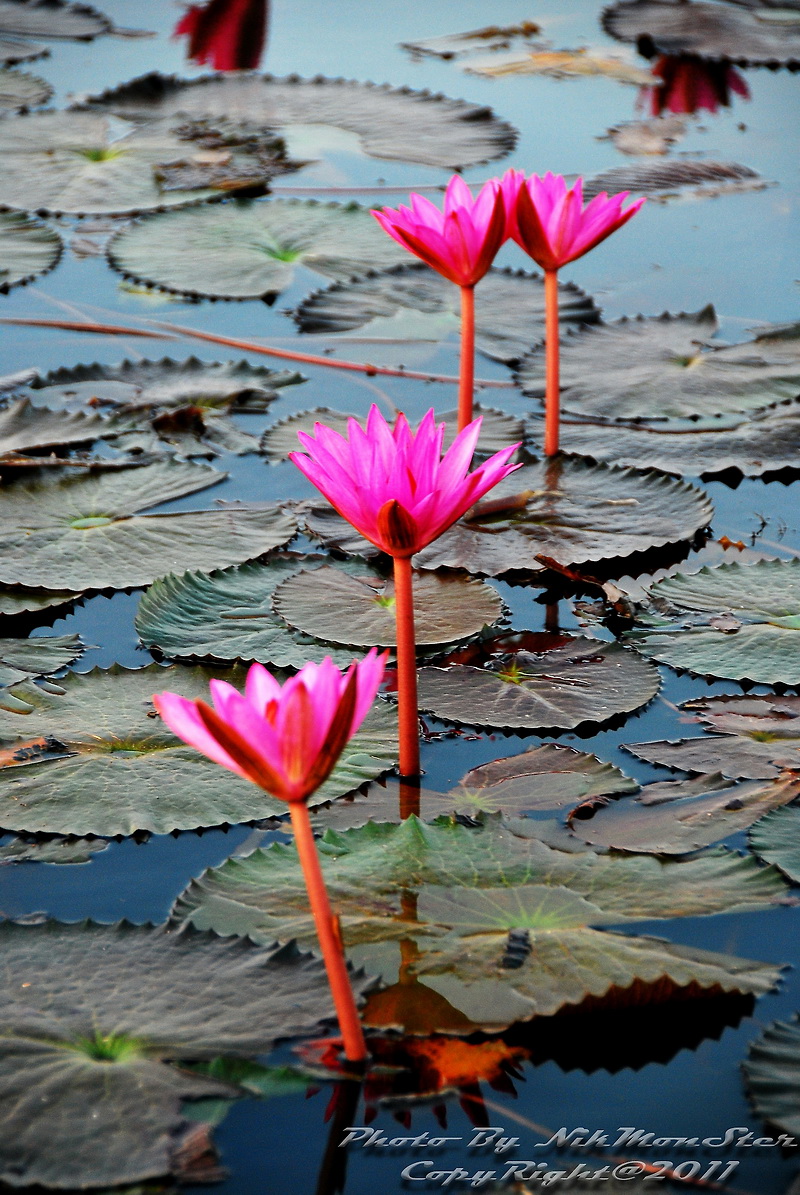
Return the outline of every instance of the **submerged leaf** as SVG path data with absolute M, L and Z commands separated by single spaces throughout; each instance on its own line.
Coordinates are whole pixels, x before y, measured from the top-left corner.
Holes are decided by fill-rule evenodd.
M 800 1132 L 800 1114 L 797 1109 L 800 1096 L 800 1021 L 796 1013 L 791 1023 L 777 1021 L 768 1026 L 761 1036 L 749 1046 L 748 1057 L 743 1066 L 747 1088 L 755 1113 L 761 1120 L 794 1137 Z
M 602 18 L 603 29 L 611 36 L 626 42 L 636 42 L 644 39 L 660 54 L 693 54 L 709 60 L 724 60 L 745 65 L 774 65 L 800 62 L 800 19 L 786 21 L 780 18 L 780 10 L 762 3 L 745 6 L 696 2 L 689 4 L 676 4 L 670 0 L 622 0 L 604 11 Z M 784 8 L 791 9 L 791 1 Z
M 20 213 L 0 212 L 0 292 L 6 292 L 13 286 L 25 283 L 39 275 L 52 269 L 58 263 L 63 247 L 62 239 L 55 230 L 39 220 Z
M 704 160 L 681 160 L 614 167 L 586 180 L 584 186 L 584 198 L 588 200 L 603 192 L 613 193 L 625 190 L 647 195 L 656 200 L 669 198 L 685 192 L 697 198 L 712 198 L 724 194 L 763 189 L 770 185 L 754 170 L 738 163 Z
M 25 639 L 0 639 L 0 688 L 16 684 L 28 678 L 50 674 L 68 665 L 83 653 L 84 646 L 78 634 L 71 634 L 62 636 L 47 636 Z

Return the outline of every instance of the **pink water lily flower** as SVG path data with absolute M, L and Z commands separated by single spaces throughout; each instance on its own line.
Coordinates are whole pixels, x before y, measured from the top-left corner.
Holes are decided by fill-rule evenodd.
M 391 428 L 376 405 L 371 406 L 365 429 L 354 418 L 348 421 L 348 438 L 317 422 L 312 435 L 298 431 L 299 440 L 308 454 L 293 451 L 288 457 L 323 494 L 339 513 L 368 540 L 393 557 L 409 558 L 439 536 L 500 480 L 520 466 L 508 463 L 519 444 L 502 449 L 470 473 L 469 468 L 480 432 L 480 417 L 459 434 L 446 453 L 441 455 L 445 424 L 437 425 L 434 410 L 429 410 L 414 433 L 402 413 Z
M 172 732 L 206 756 L 290 804 L 304 801 L 327 779 L 344 747 L 361 724 L 378 691 L 387 655 L 373 650 L 343 675 L 328 656 L 319 665 L 310 661 L 282 686 L 262 665 L 254 662 L 248 673 L 244 695 L 224 680 L 210 680 L 214 709 L 202 700 L 191 700 L 167 691 L 153 696 L 154 705 Z

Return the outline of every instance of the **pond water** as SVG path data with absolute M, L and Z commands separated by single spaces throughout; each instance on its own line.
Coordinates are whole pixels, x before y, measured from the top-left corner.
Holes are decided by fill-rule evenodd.
M 605 1131 L 613 1143 L 623 1125 L 662 1137 L 719 1138 L 733 1125 L 774 1136 L 749 1105 L 740 1067 L 749 1045 L 774 1020 L 790 1020 L 800 1006 L 798 970 L 754 1004 L 705 1000 L 578 1014 L 532 1039 L 516 1080 L 474 1084 L 401 1107 L 340 1086 L 339 1111 L 330 1118 L 331 1083 L 232 1103 L 212 1133 L 227 1175 L 216 1188 L 225 1194 L 347 1191 L 348 1195 L 438 1190 L 445 1183 L 418 1170 L 404 1180 L 400 1171 L 418 1158 L 435 1158 L 442 1171 L 494 1169 L 501 1180 L 507 1159 L 547 1159 L 557 1171 L 634 1157 L 678 1166 L 687 1160 L 736 1162 L 723 1185 L 730 1191 L 783 1195 L 797 1172 L 795 1151 L 741 1145 L 546 1151 L 537 1147 L 562 1126 Z M 800 80 L 793 71 L 739 68 L 749 95 L 731 94 L 730 105 L 685 116 L 683 134 L 666 161 L 736 161 L 756 171 L 770 186 L 703 199 L 683 194 L 666 202 L 651 201 L 623 231 L 561 272 L 595 299 L 605 320 L 716 307 L 721 340 L 743 342 L 755 326 L 797 320 Z M 386 0 L 381 3 L 273 0 L 264 69 L 276 75 L 331 76 L 426 89 L 489 107 L 518 131 L 516 148 L 499 161 L 466 169 L 467 182 L 478 182 L 508 168 L 589 176 L 614 167 L 655 160 L 622 155 L 606 130 L 640 117 L 637 87 L 605 77 L 483 76 L 462 71 L 462 59 L 413 58 L 400 43 L 527 18 L 540 24 L 552 47 L 621 55 L 644 71 L 653 64 L 604 34 L 595 0 L 533 0 L 526 9 L 514 0 L 441 0 L 435 5 Z M 274 303 L 194 301 L 129 285 L 99 256 L 65 251 L 55 270 L 0 297 L 0 316 L 135 325 L 147 318 L 273 346 L 453 376 L 458 372 L 458 323 L 442 338 L 394 344 L 385 326 L 373 336 L 301 336 L 287 313 L 329 281 L 301 265 Z M 0 914 L 13 919 L 44 913 L 63 921 L 160 923 L 193 877 L 254 845 L 252 825 L 119 840 L 80 866 L 30 862 L 0 866 Z M 56 107 L 154 70 L 191 79 L 204 71 L 185 61 L 183 44 L 169 36 L 179 11 L 165 0 L 109 0 L 102 7 L 117 26 L 153 31 L 153 38 L 101 37 L 91 43 L 52 42 L 50 56 L 26 67 L 52 84 Z M 449 169 L 367 157 L 354 139 L 312 124 L 289 139 L 289 155 L 317 160 L 275 182 L 274 195 L 395 204 L 415 188 L 444 184 Z M 281 368 L 280 362 L 175 334 L 164 341 L 27 326 L 4 327 L 0 374 L 152 357 L 238 359 Z M 234 415 L 237 426 L 255 435 L 296 411 L 323 406 L 363 414 L 374 400 L 418 418 L 432 404 L 444 411 L 456 406 L 456 386 L 301 365 L 306 382 L 283 391 L 265 415 Z M 642 710 L 597 733 L 562 733 L 557 741 L 597 755 L 643 783 L 673 775 L 620 749 L 622 744 L 701 734 L 675 707 L 692 697 L 743 692 L 735 681 L 708 681 L 661 666 L 661 693 Z M 699 481 L 714 506 L 712 531 L 786 561 L 800 555 L 800 485 L 784 473 L 779 480 Z M 633 932 L 654 934 L 683 945 L 795 968 L 800 957 L 798 909 L 791 900 L 758 912 L 637 922 Z M 141 590 L 95 595 L 56 615 L 3 620 L 3 636 L 79 633 L 89 646 L 73 668 L 139 667 L 152 660 L 132 625 Z M 432 735 L 421 746 L 426 787 L 444 794 L 475 766 L 553 740 L 553 735 L 480 731 L 451 735 L 447 723 L 425 718 Z M 259 501 L 310 497 L 312 488 L 292 465 L 223 451 L 212 463 L 228 477 L 211 492 L 213 498 Z M 510 629 L 581 628 L 582 614 L 566 591 L 492 581 L 508 605 Z M 363 1124 L 394 1137 L 427 1133 L 451 1138 L 431 1153 L 408 1147 L 339 1147 L 343 1124 Z M 488 1123 L 521 1140 L 505 1156 L 469 1147 L 475 1123 Z M 521 417 L 533 406 L 517 389 L 497 388 L 485 400 Z M 103 240 L 105 228 L 63 216 L 55 222 L 63 235 Z M 170 511 L 206 508 L 209 495 L 202 491 L 155 508 Z M 509 382 L 507 366 L 479 355 L 479 378 Z M 529 270 L 530 259 L 508 242 L 496 264 Z M 553 1189 L 602 1190 L 610 1184 L 600 1175 L 573 1188 L 553 1179 Z M 297 1064 L 289 1043 L 270 1056 L 270 1063 Z M 288 839 L 267 829 L 259 843 Z M 727 844 L 746 851 L 742 832 Z M 449 1189 L 471 1189 L 463 1175 Z

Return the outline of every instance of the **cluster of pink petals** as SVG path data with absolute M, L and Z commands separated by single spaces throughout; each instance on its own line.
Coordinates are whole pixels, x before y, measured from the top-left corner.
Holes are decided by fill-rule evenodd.
M 443 211 L 438 209 L 431 201 L 416 193 L 410 195 L 411 208 L 402 205 L 396 210 L 387 207 L 372 213 L 386 232 L 407 249 L 451 281 L 461 286 L 473 286 L 487 273 L 498 250 L 506 238 L 505 208 L 499 182 L 496 178 L 486 183 L 474 199 L 467 185 L 461 177 L 456 175 L 450 181 L 445 191 Z
M 318 665 L 310 661 L 282 686 L 260 663 L 253 664 L 248 673 L 244 695 L 224 681 L 211 680 L 210 687 L 214 708 L 200 700 L 191 700 L 170 692 L 157 693 L 152 699 L 163 720 L 178 737 L 211 759 L 288 803 L 305 801 L 328 777 L 348 740 L 360 726 L 375 697 L 383 675 L 387 654 L 373 649 L 343 675 L 328 656 Z
M 602 192 L 583 207 L 583 184 L 581 178 L 568 190 L 564 177 L 549 172 L 541 178 L 535 174 L 526 179 L 522 170 L 508 170 L 501 181 L 507 212 L 507 237 L 516 241 L 544 270 L 555 270 L 585 254 L 627 222 L 645 202 L 644 198 L 636 200 L 623 210 L 623 205 L 629 194 L 625 192 L 610 196 Z
M 199 64 L 207 64 L 219 71 L 256 68 L 259 64 L 266 39 L 267 17 L 267 0 L 210 0 L 204 5 L 191 5 L 176 25 L 173 36 L 188 36 L 187 58 Z
M 468 472 L 480 432 L 481 418 L 476 419 L 461 432 L 442 458 L 442 447 L 445 425 L 436 423 L 434 409 L 429 410 L 414 433 L 403 415 L 399 415 L 393 427 L 388 425 L 376 405 L 371 406 L 365 429 L 353 418 L 348 421 L 348 438 L 317 422 L 312 435 L 300 431 L 297 436 L 308 454 L 291 452 L 290 459 L 353 527 L 377 547 L 395 557 L 409 557 L 437 538 L 490 489 L 519 466 L 508 463 L 519 445 L 515 444 L 496 453 L 473 472 Z

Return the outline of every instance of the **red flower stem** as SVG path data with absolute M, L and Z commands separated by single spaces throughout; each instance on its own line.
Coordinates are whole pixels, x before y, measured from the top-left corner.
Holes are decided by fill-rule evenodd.
M 362 1062 L 369 1058 L 339 936 L 336 929 L 315 844 L 307 806 L 304 802 L 292 802 L 289 806 L 293 831 L 319 941 L 332 993 L 344 1045 L 345 1057 L 352 1062 Z
M 461 343 L 458 411 L 458 432 L 462 431 L 473 419 L 474 370 L 475 348 L 475 327 L 474 286 L 461 286 Z
M 545 423 L 544 453 L 549 456 L 557 454 L 559 450 L 559 330 L 558 307 L 558 283 L 556 270 L 545 270 L 545 277 L 546 376 Z
M 394 557 L 394 575 L 396 608 L 399 744 L 399 772 L 401 777 L 417 777 L 420 773 L 416 656 L 411 563 L 409 557 Z

